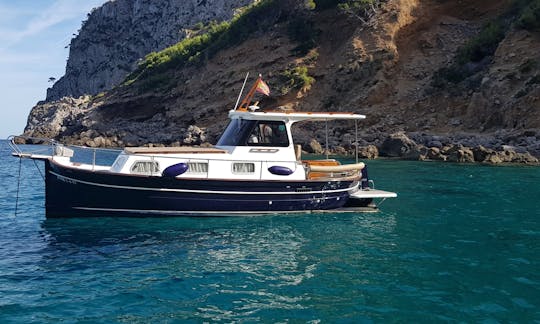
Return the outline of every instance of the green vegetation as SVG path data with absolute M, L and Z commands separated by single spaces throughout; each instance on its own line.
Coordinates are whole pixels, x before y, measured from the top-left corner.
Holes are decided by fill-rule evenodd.
M 502 21 L 498 20 L 487 23 L 482 29 L 478 35 L 467 42 L 463 47 L 458 50 L 457 58 L 457 62 L 459 65 L 463 65 L 469 62 L 478 62 L 485 58 L 485 57 L 493 55 L 499 44 L 504 39 L 505 33 L 505 27 Z
M 338 8 L 342 11 L 355 16 L 363 20 L 362 16 L 363 17 L 369 17 L 375 13 L 374 10 L 385 0 L 313 0 L 315 3 L 315 8 L 320 11 L 331 8 Z
M 323 10 L 331 8 L 339 7 L 343 9 L 364 9 L 372 5 L 376 5 L 382 1 L 378 0 L 312 0 L 315 4 L 317 10 Z
M 529 4 L 524 6 L 521 12 L 517 22 L 518 27 L 529 30 L 540 30 L 540 0 L 530 0 Z
M 308 68 L 305 66 L 297 66 L 293 68 L 285 70 L 281 73 L 281 77 L 284 85 L 281 89 L 281 93 L 284 95 L 288 93 L 293 89 L 302 90 L 309 90 L 315 79 L 308 74 Z
M 506 32 L 513 26 L 530 30 L 540 30 L 540 0 L 514 0 L 508 11 L 494 20 L 488 23 L 483 27 L 478 35 L 471 39 L 463 46 L 458 51 L 454 63 L 450 66 L 441 69 L 434 74 L 433 83 L 434 87 L 444 87 L 448 82 L 456 84 L 466 79 L 482 69 L 484 60 L 492 56 L 505 36 Z M 525 73 L 529 72 L 537 66 L 537 61 L 528 61 L 520 66 L 520 72 Z
M 97 94 L 92 97 L 92 100 L 103 98 L 106 94 L 106 92 L 101 92 Z
M 316 7 L 316 2 L 313 0 L 305 0 L 305 7 L 310 10 L 314 10 Z
M 361 10 L 365 10 L 377 4 L 380 1 L 374 0 L 350 0 L 346 1 L 341 1 L 338 5 L 339 8 L 343 10 L 353 10 L 357 11 Z
M 246 39 L 256 31 L 270 26 L 277 15 L 272 13 L 278 8 L 278 1 L 274 0 L 263 0 L 246 8 L 243 13 L 233 18 L 230 22 L 214 23 L 207 27 L 207 32 L 192 38 L 187 38 L 176 44 L 159 52 L 154 52 L 147 55 L 134 72 L 129 75 L 123 85 L 128 85 L 139 79 L 147 78 L 154 74 L 166 71 L 173 67 L 178 67 L 190 63 L 195 63 L 199 62 L 204 58 L 209 58 L 216 54 L 219 50 L 238 44 Z M 161 85 L 168 80 L 161 79 L 156 82 L 149 82 L 149 84 L 154 84 Z
M 441 88 L 445 86 L 448 82 L 456 84 L 464 80 L 479 71 L 482 67 L 482 61 L 486 58 L 492 56 L 496 50 L 500 42 L 504 39 L 506 27 L 502 19 L 488 22 L 482 29 L 479 34 L 471 39 L 463 46 L 459 49 L 456 56 L 455 63 L 448 67 L 445 67 L 435 72 L 433 80 L 433 86 Z

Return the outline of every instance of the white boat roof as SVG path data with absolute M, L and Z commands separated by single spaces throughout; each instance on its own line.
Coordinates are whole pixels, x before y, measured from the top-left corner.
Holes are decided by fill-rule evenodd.
M 237 119 L 256 120 L 289 121 L 293 123 L 301 121 L 319 121 L 334 120 L 338 119 L 343 120 L 357 120 L 366 119 L 365 115 L 343 112 L 294 112 L 272 111 L 263 111 L 259 112 L 249 111 L 229 110 L 229 119 Z

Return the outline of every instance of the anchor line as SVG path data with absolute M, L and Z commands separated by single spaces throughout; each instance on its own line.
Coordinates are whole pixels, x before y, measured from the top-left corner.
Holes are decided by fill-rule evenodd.
M 37 164 L 35 159 L 32 160 L 35 166 L 43 180 L 45 181 L 45 178 L 41 170 Z
M 15 217 L 17 216 L 18 208 L 18 204 L 20 189 L 21 173 L 22 157 L 19 156 L 19 165 L 18 172 L 17 191 L 16 196 L 15 213 Z

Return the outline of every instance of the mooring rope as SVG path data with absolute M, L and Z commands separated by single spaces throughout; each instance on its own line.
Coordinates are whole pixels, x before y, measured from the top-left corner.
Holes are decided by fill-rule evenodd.
M 19 156 L 19 165 L 18 174 L 17 189 L 16 198 L 15 213 L 15 217 L 17 216 L 18 208 L 18 204 L 20 188 L 21 176 L 22 159 L 23 158 Z
M 36 160 L 32 159 L 33 162 L 40 175 L 45 182 L 45 179 L 43 174 L 41 170 L 38 165 L 37 166 Z

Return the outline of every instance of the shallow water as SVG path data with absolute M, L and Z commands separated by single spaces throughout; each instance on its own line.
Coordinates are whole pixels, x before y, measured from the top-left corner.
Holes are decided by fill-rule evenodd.
M 378 187 L 399 192 L 399 198 L 385 201 L 379 213 L 257 217 L 251 218 L 92 219 L 45 220 L 43 186 L 40 175 L 32 161 L 22 161 L 19 211 L 14 217 L 19 160 L 10 157 L 6 142 L 0 142 L 0 176 L 3 190 L 0 194 L 0 322 L 154 322 L 355 322 L 540 322 L 540 169 L 529 167 L 500 167 L 395 161 L 371 161 L 369 170 Z

